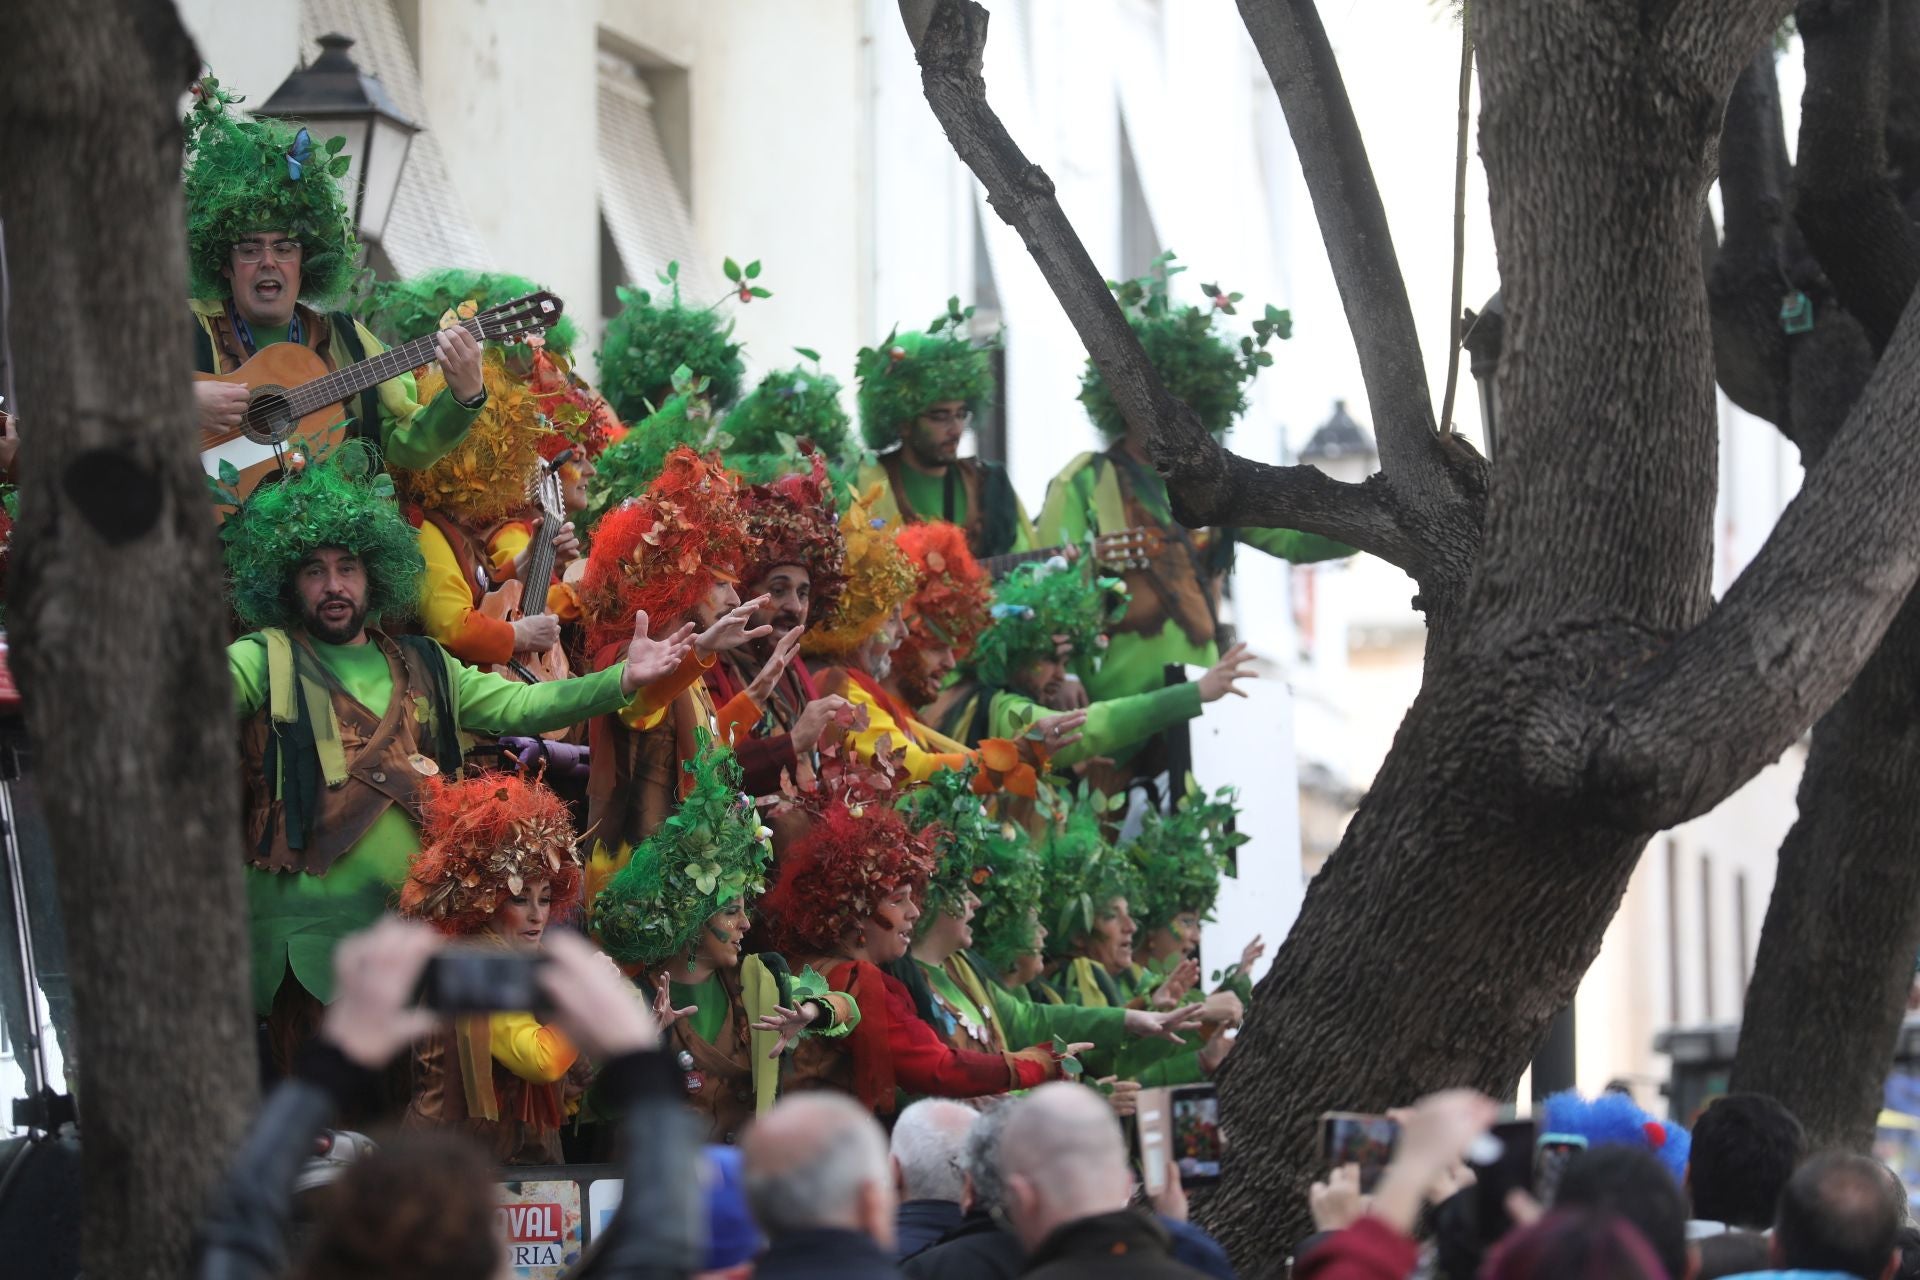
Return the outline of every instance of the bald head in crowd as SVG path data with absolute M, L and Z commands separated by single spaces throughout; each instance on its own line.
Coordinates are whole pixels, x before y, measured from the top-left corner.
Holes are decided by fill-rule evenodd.
M 1104 1097 L 1077 1083 L 1057 1082 L 1043 1085 L 1009 1107 L 998 1147 L 1006 1210 L 1016 1234 L 1030 1254 L 1056 1229 L 1079 1219 L 1121 1211 L 1129 1204 L 1133 1181 L 1119 1121 Z
M 741 1144 L 747 1197 L 754 1216 L 777 1250 L 782 1236 L 825 1228 L 864 1233 L 884 1249 L 891 1249 L 894 1238 L 895 1195 L 890 1174 L 887 1140 L 871 1113 L 847 1096 L 826 1092 L 807 1092 L 784 1099 L 750 1128 Z
M 1890 1280 L 1899 1266 L 1898 1235 L 1904 1215 L 1903 1198 L 1891 1190 L 1889 1172 L 1877 1161 L 1858 1155 L 1832 1153 L 1814 1157 L 1794 1172 L 1779 1200 L 1771 1252 L 1777 1268 L 1796 1270 L 1836 1272 L 1871 1280 Z

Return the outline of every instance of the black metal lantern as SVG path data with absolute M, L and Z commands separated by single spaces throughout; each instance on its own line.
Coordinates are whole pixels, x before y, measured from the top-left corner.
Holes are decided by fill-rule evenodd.
M 1362 483 L 1378 469 L 1379 457 L 1374 438 L 1347 412 L 1346 400 L 1335 400 L 1332 416 L 1314 432 L 1299 456 L 1299 461 L 1316 467 L 1337 480 L 1349 483 Z
M 355 41 L 336 32 L 319 37 L 321 53 L 311 64 L 293 72 L 253 114 L 260 117 L 279 118 L 308 125 L 317 143 L 335 135 L 347 138 L 343 153 L 351 161 L 345 188 L 352 202 L 356 235 L 363 241 L 378 242 L 383 234 L 400 182 L 408 150 L 420 127 L 403 115 L 377 79 L 363 73 L 347 52 Z

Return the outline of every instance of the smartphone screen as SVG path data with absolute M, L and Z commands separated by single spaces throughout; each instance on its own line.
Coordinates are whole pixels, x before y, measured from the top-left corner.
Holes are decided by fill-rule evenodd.
M 1474 1190 L 1481 1240 L 1489 1244 L 1504 1237 L 1513 1225 L 1506 1207 L 1506 1199 L 1513 1190 L 1533 1190 L 1536 1127 L 1531 1120 L 1498 1123 L 1491 1131 L 1485 1162 L 1468 1157 L 1476 1178 Z
M 1541 1204 L 1550 1207 L 1557 1195 L 1558 1186 L 1569 1161 L 1576 1155 L 1588 1148 L 1588 1139 L 1580 1134 L 1546 1133 L 1539 1137 L 1534 1164 L 1534 1194 Z
M 1362 1192 L 1371 1193 L 1393 1155 L 1398 1141 L 1398 1125 L 1386 1116 L 1360 1113 L 1328 1113 L 1322 1116 L 1322 1151 L 1329 1171 L 1351 1163 L 1359 1166 Z
M 1218 1099 L 1215 1085 L 1207 1084 L 1174 1088 L 1169 1101 L 1172 1154 L 1184 1187 L 1213 1182 L 1219 1178 L 1222 1147 L 1218 1115 Z

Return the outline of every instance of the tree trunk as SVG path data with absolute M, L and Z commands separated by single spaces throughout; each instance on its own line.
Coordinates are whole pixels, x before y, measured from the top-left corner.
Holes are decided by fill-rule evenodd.
M 1746 1004 L 1730 1088 L 1773 1095 L 1806 1125 L 1811 1147 L 1870 1149 L 1920 944 L 1920 595 L 1910 599 L 1849 691 L 1815 727 L 1798 796 L 1799 816 L 1783 843 Z
M 14 664 L 25 699 L 54 844 L 79 1028 L 77 1050 L 86 1204 L 83 1264 L 91 1276 L 172 1277 L 180 1273 L 209 1190 L 251 1116 L 256 1072 L 247 991 L 246 906 L 237 867 L 236 761 L 216 537 L 198 461 L 186 370 L 190 370 L 177 103 L 198 62 L 171 6 L 136 0 L 73 0 L 0 10 L 0 188 L 10 245 L 23 450 L 10 614 Z
M 1777 878 L 1764 925 L 1731 1082 L 1734 1088 L 1772 1094 L 1800 1116 L 1814 1145 L 1870 1148 L 1920 941 L 1920 689 L 1920 602 L 1910 598 L 1849 691 L 1815 727 L 1799 796 L 1799 814 L 1780 850 Z M 1798 444 L 1808 467 L 1819 467 L 1834 433 L 1858 396 L 1894 314 L 1911 298 L 1917 268 L 1914 229 L 1890 181 L 1882 135 L 1889 132 L 1888 64 L 1912 62 L 1913 24 L 1889 24 L 1884 0 L 1845 0 L 1801 6 L 1808 76 L 1795 185 L 1795 226 L 1816 261 L 1795 271 L 1816 301 L 1814 331 L 1789 339 L 1780 416 L 1768 415 Z M 1725 189 L 1731 243 L 1736 209 L 1757 201 L 1737 186 Z M 1762 268 L 1757 287 L 1778 290 L 1777 275 Z M 1747 125 L 1730 115 L 1728 133 Z

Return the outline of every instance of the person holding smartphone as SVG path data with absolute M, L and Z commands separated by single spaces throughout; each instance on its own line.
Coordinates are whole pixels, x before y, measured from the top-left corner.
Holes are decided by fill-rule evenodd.
M 506 774 L 484 774 L 455 781 L 427 780 L 422 846 L 400 891 L 400 914 L 428 922 L 446 936 L 519 953 L 539 952 L 550 920 L 579 901 L 583 873 L 566 804 L 540 782 Z M 457 1126 L 482 1140 L 499 1163 L 550 1164 L 561 1160 L 559 1132 L 578 1093 L 565 1088 L 570 1072 L 581 1062 L 578 1048 L 557 1026 L 544 1023 L 530 1010 L 505 1010 L 462 1015 L 415 1046 L 413 1096 L 402 1127 Z

